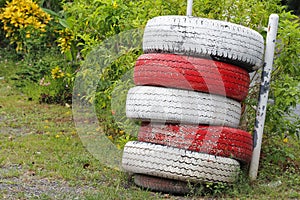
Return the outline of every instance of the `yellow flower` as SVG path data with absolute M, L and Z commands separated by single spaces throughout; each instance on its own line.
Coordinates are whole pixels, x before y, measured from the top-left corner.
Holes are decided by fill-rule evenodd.
M 57 66 L 51 70 L 51 75 L 53 79 L 57 79 L 62 78 L 65 76 L 64 72 L 62 72 L 62 70 Z
M 74 130 L 73 129 L 71 133 L 73 136 L 77 134 L 78 133 Z
M 115 10 L 118 6 L 117 2 L 115 0 L 113 3 L 113 7 Z
M 109 135 L 108 138 L 109 139 L 112 141 L 113 141 L 113 139 L 112 135 Z
M 61 53 L 65 53 L 66 51 L 70 50 L 72 42 L 74 39 L 73 33 L 68 29 L 63 29 L 65 30 L 59 31 L 60 36 L 61 37 L 57 39 L 58 44 L 59 42 L 58 46 L 61 47 Z
M 6 33 L 6 37 L 9 38 L 11 43 L 16 43 L 17 45 L 17 50 L 22 50 L 22 47 L 18 43 L 24 43 L 24 39 L 20 33 L 21 31 L 30 29 L 30 33 L 25 35 L 26 38 L 30 38 L 33 35 L 39 35 L 35 33 L 45 32 L 46 30 L 45 28 L 50 20 L 51 20 L 51 16 L 43 11 L 36 3 L 31 0 L 12 0 L 11 2 L 7 2 L 6 6 L 0 10 L 0 20 L 3 24 L 3 28 Z
M 70 115 L 70 111 L 68 111 L 64 114 L 69 115 Z

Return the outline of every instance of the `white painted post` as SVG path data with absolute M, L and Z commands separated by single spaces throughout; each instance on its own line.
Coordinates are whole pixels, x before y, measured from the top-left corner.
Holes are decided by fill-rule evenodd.
M 253 133 L 253 148 L 252 160 L 250 166 L 249 172 L 249 176 L 252 181 L 256 180 L 257 176 L 260 156 L 262 139 L 265 120 L 270 83 L 272 68 L 274 56 L 276 37 L 277 33 L 279 16 L 276 14 L 271 14 L 269 19 L 266 42 L 266 46 L 264 63 L 264 67 L 262 73 L 259 98 L 256 114 L 255 126 Z
M 193 0 L 188 0 L 187 5 L 187 14 L 185 15 L 189 16 L 192 16 L 192 10 L 193 4 Z

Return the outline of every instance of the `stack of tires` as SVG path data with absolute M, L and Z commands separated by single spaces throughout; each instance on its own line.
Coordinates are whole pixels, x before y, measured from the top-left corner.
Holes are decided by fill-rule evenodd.
M 128 118 L 135 119 L 142 121 L 137 141 L 128 142 L 125 146 L 122 159 L 122 166 L 125 170 L 134 174 L 134 180 L 136 184 L 142 187 L 157 191 L 176 193 L 185 193 L 189 191 L 188 183 L 215 182 L 233 183 L 236 179 L 240 170 L 240 165 L 249 163 L 251 159 L 253 143 L 251 134 L 238 129 L 241 113 L 241 103 L 247 96 L 250 82 L 249 73 L 259 68 L 263 63 L 264 41 L 262 36 L 255 31 L 243 26 L 221 21 L 201 18 L 182 16 L 162 16 L 151 19 L 146 26 L 143 41 L 143 48 L 144 54 L 139 57 L 135 65 L 134 76 L 135 87 L 129 90 L 126 103 L 126 114 Z

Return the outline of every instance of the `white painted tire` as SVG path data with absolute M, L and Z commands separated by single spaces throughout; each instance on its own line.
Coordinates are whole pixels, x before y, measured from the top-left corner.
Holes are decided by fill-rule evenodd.
M 232 183 L 236 181 L 240 168 L 239 162 L 233 159 L 206 154 L 165 146 L 149 143 L 134 141 L 132 142 L 128 142 L 125 146 L 122 159 L 122 166 L 125 171 L 133 173 L 137 173 L 183 181 L 188 181 L 196 183 L 201 182 L 217 182 Z
M 250 71 L 254 71 L 263 65 L 264 45 L 264 39 L 259 33 L 249 28 L 228 22 L 202 18 L 182 16 L 160 16 L 149 20 L 145 28 L 143 40 L 143 49 L 145 53 L 154 52 L 163 52 L 183 54 L 193 56 L 210 56 L 215 59 L 237 65 Z
M 147 86 L 137 86 L 130 89 L 127 95 L 126 106 L 126 114 L 128 118 L 146 121 L 169 122 L 172 123 L 199 124 L 206 124 L 220 126 L 238 127 L 241 113 L 241 104 L 234 100 L 222 96 L 198 92 L 178 89 Z

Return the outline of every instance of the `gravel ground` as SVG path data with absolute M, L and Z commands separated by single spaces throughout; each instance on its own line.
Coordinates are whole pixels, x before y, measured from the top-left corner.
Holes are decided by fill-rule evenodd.
M 79 199 L 87 190 L 91 190 L 88 188 L 81 188 L 71 187 L 66 183 L 61 181 L 57 181 L 45 179 L 35 179 L 13 178 L 9 179 L 5 179 L 0 181 L 0 189 L 2 194 L 2 198 L 12 200 L 19 198 L 22 199 L 40 198 L 45 197 L 53 199 Z
M 96 188 L 88 186 L 70 186 L 67 182 L 60 180 L 56 180 L 45 178 L 38 177 L 34 176 L 34 174 L 30 172 L 27 172 L 22 175 L 17 177 L 0 178 L 0 198 L 5 199 L 11 200 L 20 199 L 76 199 L 82 199 L 83 195 L 87 193 L 91 193 L 96 192 Z M 4 172 L 9 173 L 8 168 L 0 168 L 0 176 Z M 11 172 L 14 173 L 14 171 Z
M 69 185 L 68 182 L 61 180 L 57 180 L 35 176 L 33 172 L 28 171 L 18 176 L 12 177 L 3 177 L 4 174 L 17 173 L 17 170 L 23 171 L 20 166 L 9 166 L 11 167 L 0 168 L 0 199 L 9 200 L 27 200 L 36 199 L 71 200 L 84 199 L 87 194 L 89 195 L 96 194 L 99 192 L 95 186 L 94 187 L 86 185 L 72 186 Z M 181 200 L 205 200 L 199 197 L 196 198 L 179 196 L 175 196 L 167 194 L 162 194 L 160 199 Z M 153 191 L 153 196 L 155 193 Z
M 46 178 L 42 178 L 35 175 L 34 172 L 28 171 L 24 172 L 21 166 L 13 165 L 0 168 L 0 199 L 9 200 L 27 200 L 36 199 L 71 200 L 84 199 L 87 194 L 89 195 L 96 194 L 100 191 L 94 186 L 94 187 L 86 185 L 71 186 L 65 181 L 61 180 L 57 180 Z M 190 197 L 174 196 L 167 194 L 162 194 L 161 199 L 180 200 L 191 200 L 194 199 Z M 203 198 L 197 198 L 197 200 L 201 200 Z M 16 174 L 14 176 L 11 174 Z M 153 191 L 153 195 L 155 194 Z
M 92 194 L 90 193 L 96 192 L 96 188 L 89 186 L 71 186 L 65 181 L 46 178 L 37 177 L 34 172 L 30 171 L 24 171 L 21 166 L 17 165 L 13 165 L 11 166 L 0 167 L 0 199 L 14 200 L 19 199 L 78 199 L 82 199 L 83 195 L 87 193 Z

